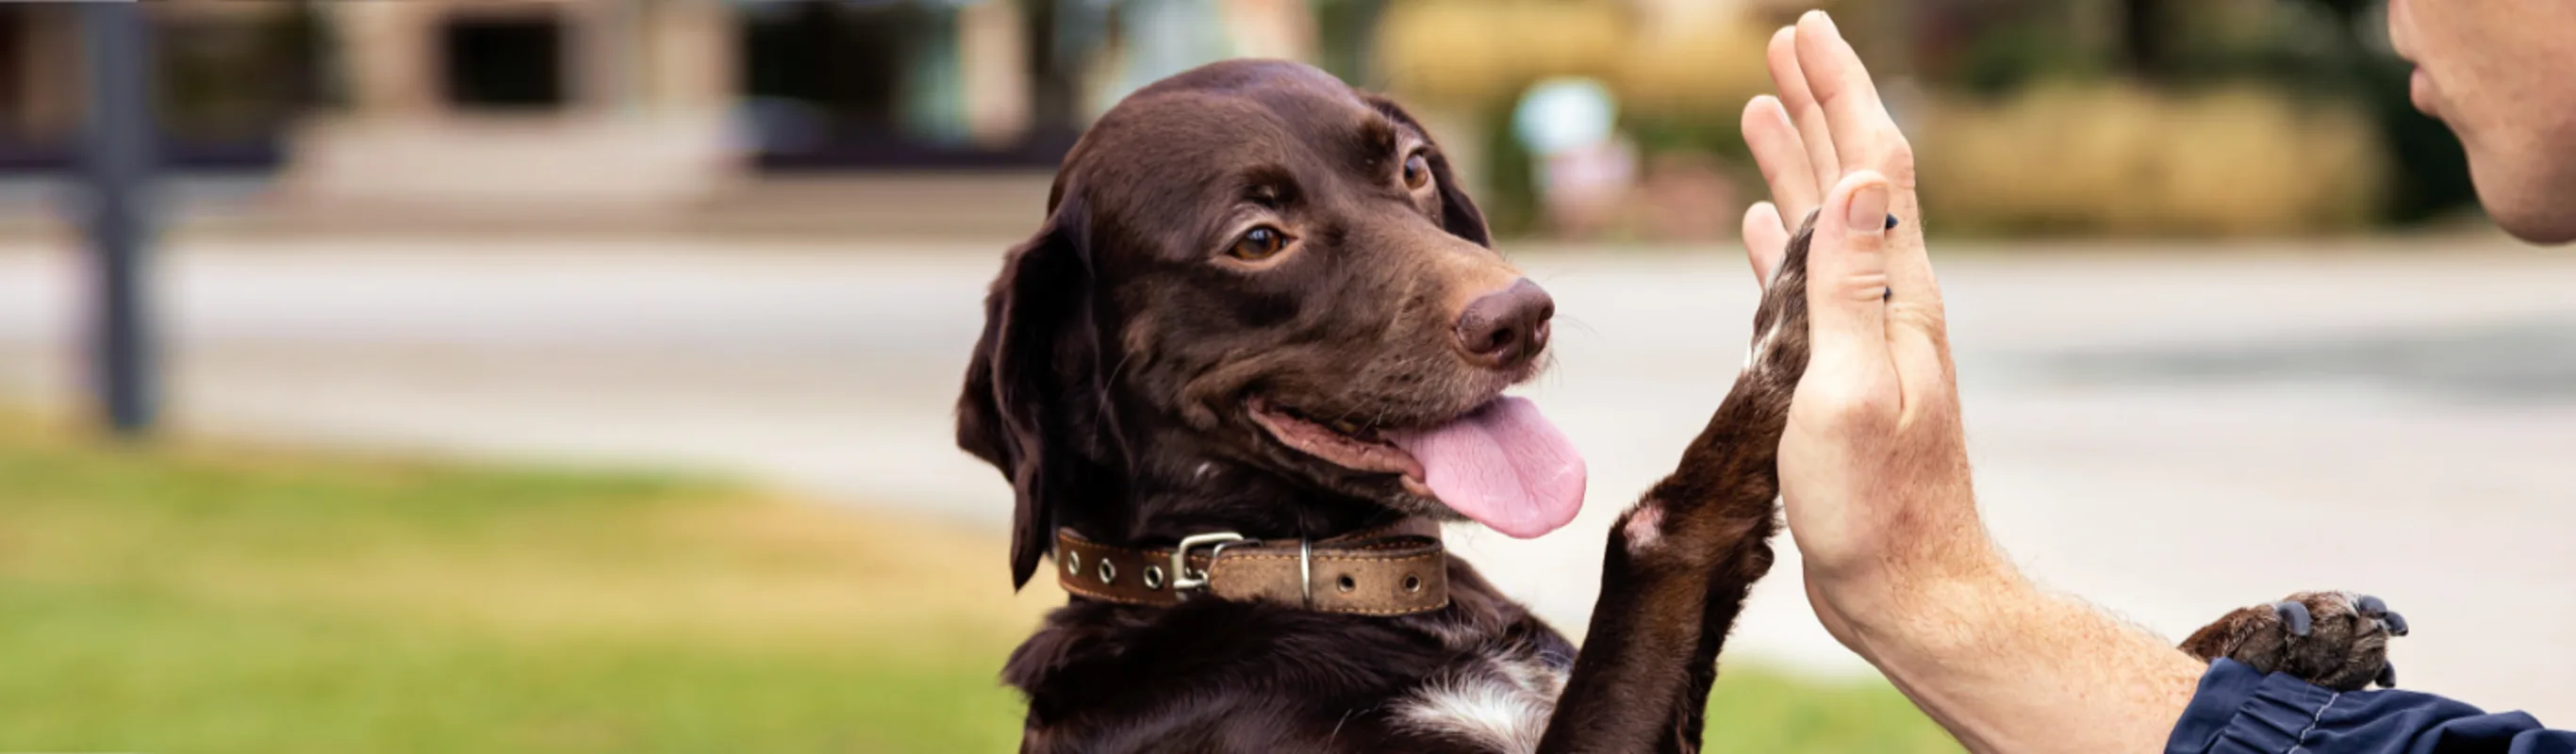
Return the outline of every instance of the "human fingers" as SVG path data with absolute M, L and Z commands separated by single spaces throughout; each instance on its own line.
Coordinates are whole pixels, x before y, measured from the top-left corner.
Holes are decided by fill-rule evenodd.
M 1808 92 L 1815 100 L 1840 164 L 1847 170 L 1875 170 L 1887 177 L 1891 188 L 1891 212 L 1902 221 L 1887 246 L 1892 301 L 1938 307 L 1939 295 L 1922 235 L 1922 225 L 1916 193 L 1914 158 L 1910 144 L 1887 110 L 1876 87 L 1854 48 L 1841 35 L 1828 14 L 1815 10 L 1802 17 L 1792 31 L 1794 52 Z
M 1800 57 L 1796 47 L 1796 27 L 1785 27 L 1772 36 L 1766 51 L 1768 67 L 1782 104 L 1797 127 L 1817 187 L 1821 190 L 1832 186 L 1841 178 L 1842 168 L 1833 144 L 1824 112 L 1809 89 L 1808 77 L 1801 69 Z
M 1781 217 L 1802 218 L 1820 203 L 1827 183 L 1820 183 L 1798 128 L 1779 99 L 1768 94 L 1749 100 L 1741 119 L 1741 129 L 1750 152 L 1764 179 Z
M 1772 202 L 1758 202 L 1748 209 L 1743 222 L 1741 237 L 1754 273 L 1756 285 L 1767 289 L 1783 258 L 1791 236 L 1777 207 Z

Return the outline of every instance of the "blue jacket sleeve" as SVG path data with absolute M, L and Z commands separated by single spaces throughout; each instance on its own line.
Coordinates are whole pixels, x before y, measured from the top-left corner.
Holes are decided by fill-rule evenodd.
M 2536 719 L 2522 712 L 2488 713 L 2449 698 L 2402 690 L 2335 692 L 2277 672 L 2266 677 L 2246 665 L 2223 659 L 2213 663 L 2168 742 L 2169 754 L 2576 754 L 2576 732 L 2544 729 Z

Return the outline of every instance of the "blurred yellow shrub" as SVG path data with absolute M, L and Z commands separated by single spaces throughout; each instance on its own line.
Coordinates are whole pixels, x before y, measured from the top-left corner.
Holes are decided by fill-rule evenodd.
M 1619 8 L 1600 4 L 1454 0 L 1424 0 L 1391 5 L 1381 23 L 1375 58 L 1384 73 L 1383 85 L 1408 97 L 1455 103 L 1507 102 L 1531 81 L 1550 76 L 1571 75 L 1606 77 L 1615 69 L 1615 60 L 1627 30 Z
M 1647 4 L 1521 0 L 1416 0 L 1390 6 L 1378 37 L 1376 59 L 1386 73 L 1382 85 L 1409 98 L 1456 104 L 1487 105 L 1510 103 L 1533 81 L 1556 76 L 1585 76 L 1600 79 L 1620 98 L 1623 108 L 1654 113 L 1719 113 L 1730 121 L 1746 96 L 1768 89 L 1762 51 L 1768 35 L 1737 8 L 1723 4 Z
M 2247 85 L 2189 95 L 2152 92 L 2129 84 L 2047 85 L 1996 103 L 1945 101 L 1934 107 L 1916 144 L 1929 215 L 1946 228 L 1983 232 L 2095 232 L 2198 235 L 2254 235 L 2353 228 L 2369 222 L 2388 172 L 2376 133 L 2364 116 L 2345 107 L 2299 101 L 2283 92 Z

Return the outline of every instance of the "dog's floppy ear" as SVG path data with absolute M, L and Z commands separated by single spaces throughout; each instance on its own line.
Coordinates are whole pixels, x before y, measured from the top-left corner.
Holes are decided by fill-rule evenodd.
M 1428 160 L 1439 194 L 1444 230 L 1483 246 L 1491 247 L 1491 237 L 1485 218 L 1455 177 L 1443 151 L 1434 142 Z M 1410 126 L 1423 134 L 1426 140 L 1432 139 L 1429 130 L 1400 106 L 1387 97 L 1361 91 L 1361 96 L 1374 108 L 1388 117 Z
M 1013 484 L 1016 495 L 1011 564 L 1015 588 L 1026 584 L 1053 541 L 1058 506 L 1066 504 L 1090 469 L 1078 446 L 1096 441 L 1091 432 L 1073 425 L 1098 421 L 1097 342 L 1091 325 L 1090 304 L 1093 281 L 1078 229 L 1060 220 L 1080 213 L 1061 206 L 1042 231 L 1010 252 L 986 299 L 986 324 L 971 357 L 958 410 L 957 441 L 961 448 L 994 465 Z

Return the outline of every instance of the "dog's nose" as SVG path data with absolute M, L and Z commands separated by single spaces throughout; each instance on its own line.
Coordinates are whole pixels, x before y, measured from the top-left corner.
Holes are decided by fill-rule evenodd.
M 1533 360 L 1546 347 L 1550 332 L 1549 322 L 1554 312 L 1553 298 L 1532 281 L 1522 278 L 1503 290 L 1485 294 L 1469 302 L 1457 322 L 1456 333 L 1463 351 L 1471 361 L 1490 368 L 1516 368 Z

